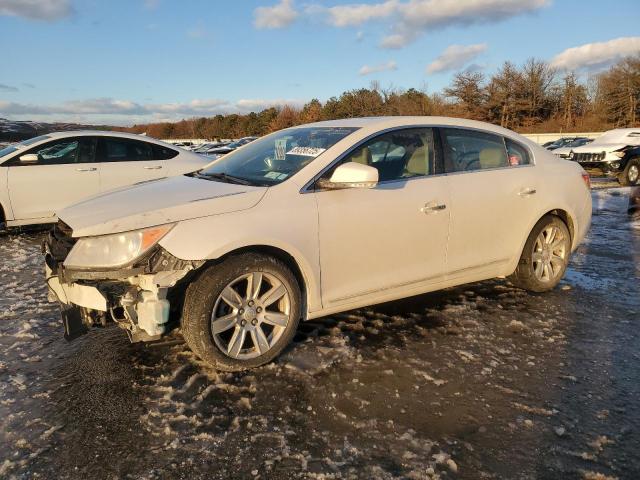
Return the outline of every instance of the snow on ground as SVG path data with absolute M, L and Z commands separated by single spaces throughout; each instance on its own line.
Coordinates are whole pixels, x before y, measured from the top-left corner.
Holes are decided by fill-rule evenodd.
M 593 192 L 595 215 L 588 241 L 576 251 L 566 278 L 554 292 L 534 296 L 497 279 L 332 316 L 302 325 L 293 345 L 276 362 L 253 371 L 231 374 L 214 371 L 197 360 L 176 335 L 159 345 L 131 345 L 117 328 L 98 329 L 70 344 L 64 342 L 56 305 L 47 304 L 39 249 L 42 233 L 0 236 L 0 424 L 0 478 L 340 478 L 366 479 L 505 478 L 638 478 L 640 474 L 640 415 L 636 406 L 640 393 L 638 314 L 640 310 L 640 219 L 633 220 L 625 213 L 629 189 L 604 189 Z

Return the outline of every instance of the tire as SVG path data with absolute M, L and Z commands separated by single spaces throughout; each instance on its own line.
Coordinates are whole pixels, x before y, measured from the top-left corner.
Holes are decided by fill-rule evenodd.
M 294 338 L 301 316 L 301 291 L 295 276 L 283 262 L 275 258 L 253 253 L 249 253 L 229 257 L 221 263 L 208 267 L 186 290 L 182 321 L 182 333 L 187 344 L 196 355 L 216 369 L 226 371 L 238 371 L 258 367 L 272 361 Z
M 640 182 L 640 159 L 636 158 L 631 158 L 627 163 L 625 168 L 618 178 L 619 183 L 623 186 L 629 186 L 638 185 Z
M 534 292 L 543 292 L 551 290 L 558 284 L 564 275 L 568 264 L 571 248 L 571 237 L 566 224 L 558 217 L 554 215 L 545 215 L 533 228 L 526 242 L 517 267 L 514 273 L 507 278 L 517 287 Z M 550 239 L 550 232 L 555 232 Z M 549 244 L 547 239 L 552 240 Z

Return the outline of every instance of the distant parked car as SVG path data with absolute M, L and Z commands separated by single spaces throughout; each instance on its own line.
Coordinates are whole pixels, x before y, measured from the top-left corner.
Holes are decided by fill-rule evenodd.
M 591 140 L 587 137 L 578 137 L 572 136 L 574 137 L 568 136 L 570 137 L 563 137 L 552 142 L 548 142 L 543 145 L 546 149 L 553 151 L 559 148 L 563 148 L 575 142 L 587 140 Z
M 235 150 L 236 149 L 249 143 L 256 139 L 256 137 L 245 137 L 227 145 L 215 148 L 210 149 L 204 154 L 211 156 L 218 156 L 225 155 Z
M 536 292 L 552 290 L 564 275 L 571 253 L 585 237 L 592 216 L 588 174 L 577 164 L 561 160 L 524 137 L 494 125 L 467 120 L 438 117 L 380 117 L 330 121 L 289 128 L 256 140 L 193 174 L 129 188 L 68 207 L 49 236 L 46 247 L 46 277 L 53 299 L 60 300 L 67 338 L 83 334 L 91 326 L 113 320 L 135 341 L 154 340 L 179 326 L 188 346 L 203 360 L 222 370 L 240 370 L 264 365 L 281 352 L 294 337 L 300 321 L 498 276 L 508 276 L 515 285 Z
M 210 160 L 149 137 L 124 133 L 91 131 L 66 131 L 36 137 L 0 150 L 0 225 L 5 224 L 9 227 L 57 222 L 56 212 L 87 197 L 117 188 L 155 179 L 188 173 L 203 167 Z
M 223 147 L 227 145 L 232 142 L 210 142 L 203 144 L 193 151 L 195 152 L 193 153 L 205 154 L 210 150 Z
M 601 171 L 604 175 L 617 178 L 620 184 L 624 186 L 633 185 L 638 185 L 640 181 L 640 128 L 622 128 L 608 131 L 589 144 L 574 148 L 570 159 L 577 162 L 587 169 L 595 169 Z
M 593 139 L 588 138 L 584 137 L 580 137 L 560 148 L 552 149 L 554 155 L 564 159 L 569 159 L 572 151 L 576 147 L 582 146 L 587 144 L 593 142 Z

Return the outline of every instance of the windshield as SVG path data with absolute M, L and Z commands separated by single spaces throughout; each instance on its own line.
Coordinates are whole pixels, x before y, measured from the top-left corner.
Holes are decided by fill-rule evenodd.
M 14 152 L 18 150 L 15 146 L 8 146 L 0 150 L 0 158 L 1 158 Z
M 199 172 L 199 175 L 214 176 L 223 174 L 250 182 L 254 184 L 267 186 L 279 184 L 297 172 L 312 161 L 326 150 L 356 130 L 357 128 L 305 127 L 284 130 L 252 142 L 241 149 L 225 156 Z
M 571 147 L 576 147 L 584 145 L 591 142 L 591 140 L 589 139 L 577 139 L 573 141 L 564 146 L 568 148 Z

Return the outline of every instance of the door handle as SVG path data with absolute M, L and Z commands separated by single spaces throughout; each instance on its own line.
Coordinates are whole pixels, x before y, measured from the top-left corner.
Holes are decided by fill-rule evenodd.
M 434 202 L 432 202 L 424 205 L 420 210 L 421 212 L 426 214 L 435 213 L 446 209 L 446 205 L 444 204 L 438 204 Z
M 142 168 L 149 170 L 154 170 L 161 169 L 164 167 L 160 166 L 146 166 Z
M 518 195 L 521 196 L 526 196 L 533 195 L 537 193 L 537 190 L 534 188 L 526 188 L 518 192 Z
M 76 171 L 81 172 L 90 172 L 95 171 L 98 169 L 94 167 L 89 167 L 91 168 L 77 168 Z

